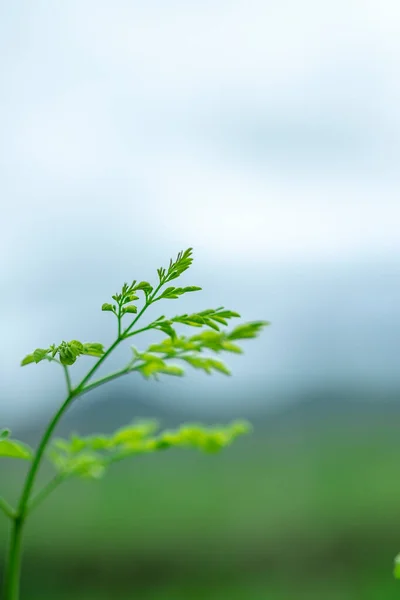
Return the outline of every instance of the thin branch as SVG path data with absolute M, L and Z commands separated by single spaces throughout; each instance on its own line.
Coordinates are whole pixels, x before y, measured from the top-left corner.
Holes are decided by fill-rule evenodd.
M 63 366 L 62 364 L 64 370 L 66 381 L 68 393 L 71 394 L 72 390 L 72 388 L 70 376 L 69 371 L 67 366 L 63 364 Z
M 61 474 L 57 474 L 54 478 L 49 481 L 33 498 L 28 507 L 27 511 L 29 514 L 33 510 L 53 491 L 66 479 L 66 475 Z
M 122 339 L 126 339 L 133 336 L 148 330 L 153 329 L 154 329 L 153 325 L 155 324 L 153 323 L 151 323 L 151 324 L 147 326 L 137 330 L 122 335 Z
M 14 519 L 15 517 L 15 511 L 9 503 L 2 497 L 0 497 L 0 507 L 8 518 Z
M 81 390 L 80 394 L 84 394 L 103 384 L 118 378 L 131 372 L 132 368 L 130 366 L 105 376 L 94 381 L 90 384 L 86 386 Z

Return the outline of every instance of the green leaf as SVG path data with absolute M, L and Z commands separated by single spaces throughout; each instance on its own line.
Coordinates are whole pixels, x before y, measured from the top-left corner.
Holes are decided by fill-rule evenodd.
M 38 363 L 47 358 L 48 352 L 49 354 L 49 349 L 47 349 L 37 348 L 33 353 L 33 359 L 35 363 Z
M 84 344 L 77 340 L 73 340 L 68 343 L 69 346 L 76 355 L 77 356 L 78 356 L 84 352 Z
M 265 327 L 269 325 L 270 323 L 266 321 L 256 321 L 242 324 L 238 326 L 229 333 L 228 337 L 230 340 L 245 339 L 255 338 L 261 331 Z
M 84 343 L 83 346 L 83 354 L 88 355 L 95 357 L 101 357 L 104 353 L 105 352 L 103 344 L 99 343 Z
M 228 310 L 223 307 L 220 307 L 216 309 L 209 309 L 196 313 L 188 315 L 188 314 L 177 316 L 171 319 L 171 322 L 181 323 L 189 326 L 198 327 L 207 326 L 219 332 L 219 324 L 228 325 L 227 321 L 232 318 L 240 317 L 240 315 L 236 312 Z
M 109 303 L 104 303 L 102 306 L 102 311 L 106 311 L 115 312 L 115 308 L 113 307 L 116 306 Z
M 164 374 L 176 376 L 181 376 L 184 374 L 184 370 L 177 366 L 167 365 L 163 360 L 155 358 L 156 359 L 150 359 L 135 368 L 135 370 L 139 371 L 145 378 L 153 377 L 157 379 L 157 374 Z
M 180 297 L 180 296 L 184 294 L 201 290 L 202 288 L 195 286 L 188 286 L 183 288 L 177 287 L 169 287 L 164 290 L 156 300 L 167 299 L 176 299 Z
M 59 348 L 59 356 L 61 364 L 69 366 L 75 363 L 77 356 L 81 353 L 73 346 L 71 346 L 67 343 L 63 343 Z
M 30 354 L 26 356 L 22 360 L 20 364 L 22 366 L 24 366 L 31 363 L 34 363 L 35 361 L 33 354 Z
M 177 336 L 176 332 L 174 329 L 168 321 L 164 321 L 157 324 L 156 328 L 155 326 L 154 328 L 162 331 L 172 338 L 174 340 Z
M 231 374 L 228 368 L 220 361 L 211 358 L 192 355 L 182 355 L 182 360 L 184 360 L 193 367 L 195 368 L 204 370 L 207 374 L 211 374 L 213 370 L 215 370 L 227 375 Z
M 394 576 L 396 579 L 400 579 L 400 554 L 399 554 L 395 557 L 394 562 Z
M 144 281 L 143 281 L 133 287 L 133 291 L 141 290 L 145 292 L 146 297 L 153 291 L 153 287 L 148 282 Z
M 110 440 L 112 447 L 116 447 L 127 442 L 136 442 L 142 440 L 155 432 L 159 426 L 157 421 L 153 420 L 149 420 L 147 421 L 143 421 L 135 422 L 116 431 L 112 436 Z
M 165 450 L 174 447 L 194 448 L 209 453 L 214 453 L 229 445 L 239 436 L 249 432 L 251 427 L 244 421 L 237 421 L 225 426 L 214 427 L 208 428 L 198 424 L 184 425 L 175 430 L 166 430 L 157 435 L 158 423 L 154 421 L 143 421 L 130 424 L 107 436 L 102 434 L 88 437 L 79 437 L 74 433 L 69 440 L 55 439 L 47 453 L 55 468 L 64 475 L 91 478 L 98 478 L 103 475 L 107 467 L 113 463 L 135 455 Z
M 165 283 L 177 278 L 190 267 L 193 261 L 192 254 L 192 248 L 188 248 L 187 250 L 179 252 L 175 261 L 171 260 L 167 271 L 163 270 L 164 274 L 163 282 Z M 158 270 L 159 274 L 160 276 L 160 270 Z
M 128 313 L 137 313 L 137 307 L 134 305 L 128 305 L 123 308 L 122 311 L 123 314 Z
M 10 436 L 11 432 L 9 429 L 5 428 L 5 429 L 0 430 L 0 440 L 8 438 Z
M 31 449 L 26 445 L 21 442 L 2 437 L 0 440 L 0 457 L 5 457 L 21 459 L 28 460 L 32 460 L 33 453 Z

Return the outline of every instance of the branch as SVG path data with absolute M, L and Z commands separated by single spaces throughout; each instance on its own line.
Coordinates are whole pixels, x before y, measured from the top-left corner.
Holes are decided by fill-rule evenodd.
M 27 509 L 27 513 L 31 513 L 33 509 L 34 509 L 53 491 L 67 478 L 64 474 L 57 474 L 54 478 L 49 481 L 34 497 L 29 505 Z
M 0 497 L 0 507 L 8 518 L 14 519 L 15 517 L 15 511 L 7 501 L 2 497 Z

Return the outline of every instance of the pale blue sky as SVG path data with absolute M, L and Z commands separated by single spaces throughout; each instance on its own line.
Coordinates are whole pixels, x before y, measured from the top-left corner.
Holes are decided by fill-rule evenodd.
M 82 297 L 96 305 L 100 288 L 107 295 L 140 266 L 143 275 L 182 247 L 194 245 L 198 262 L 209 275 L 209 286 L 216 282 L 225 268 L 234 269 L 238 282 L 244 279 L 247 265 L 251 263 L 267 286 L 270 265 L 361 263 L 398 260 L 400 253 L 399 219 L 400 95 L 398 69 L 400 54 L 400 4 L 387 0 L 341 0 L 337 2 L 238 0 L 227 2 L 195 2 L 73 1 L 58 3 L 48 1 L 3 3 L 0 7 L 0 129 L 0 187 L 2 210 L 0 225 L 0 269 L 2 285 L 2 331 L 7 341 L 0 387 L 9 396 L 21 352 L 56 339 L 58 319 L 61 338 L 74 328 L 82 330 L 85 315 L 73 315 L 67 308 Z M 247 298 L 247 318 L 269 317 L 267 299 L 263 315 L 253 297 Z M 24 374 L 21 393 L 42 384 L 40 376 Z

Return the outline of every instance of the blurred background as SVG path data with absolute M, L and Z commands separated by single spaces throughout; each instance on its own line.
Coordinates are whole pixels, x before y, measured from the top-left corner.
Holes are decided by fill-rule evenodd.
M 227 358 L 234 375 L 206 377 L 190 371 L 185 379 L 146 382 L 136 377 L 118 381 L 81 399 L 70 411 L 57 433 L 109 432 L 136 417 L 158 417 L 165 426 L 196 420 L 222 423 L 241 416 L 252 421 L 255 433 L 216 457 L 180 452 L 144 457 L 119 465 L 101 482 L 68 482 L 34 514 L 27 530 L 22 593 L 25 600 L 188 599 L 233 600 L 365 600 L 398 598 L 400 587 L 392 578 L 392 559 L 400 549 L 399 404 L 400 276 L 399 196 L 400 116 L 400 6 L 393 0 L 342 0 L 332 3 L 309 0 L 237 0 L 212 2 L 71 0 L 67 3 L 22 0 L 0 4 L 0 206 L 0 321 L 1 327 L 0 426 L 11 426 L 14 434 L 34 444 L 65 393 L 62 373 L 51 363 L 19 368 L 20 359 L 35 348 L 71 339 L 111 343 L 115 328 L 113 317 L 99 309 L 127 280 L 155 280 L 156 270 L 182 249 L 194 246 L 195 265 L 182 277 L 182 285 L 202 285 L 203 291 L 156 308 L 154 317 L 223 306 L 240 312 L 244 320 L 266 319 L 272 323 L 258 340 L 245 344 L 245 356 Z M 5 459 L 0 466 L 1 493 L 15 500 L 26 468 Z M 125 346 L 110 361 L 105 372 L 124 364 L 131 351 Z M 8 524 L 0 518 L 0 547 L 5 549 Z M 91 361 L 88 357 L 73 369 L 77 381 Z M 135 340 L 143 350 L 154 335 Z M 44 467 L 42 481 L 51 473 Z

